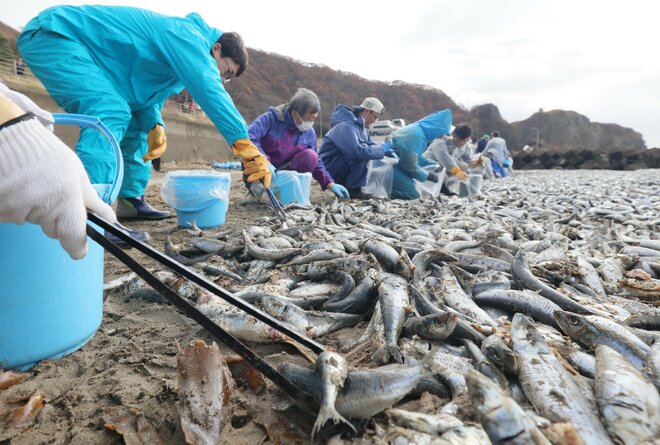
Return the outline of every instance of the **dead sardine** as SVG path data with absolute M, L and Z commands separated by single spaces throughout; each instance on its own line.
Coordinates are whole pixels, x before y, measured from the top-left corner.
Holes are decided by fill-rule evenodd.
M 273 261 L 278 261 L 301 252 L 301 249 L 297 248 L 271 249 L 264 249 L 255 244 L 249 234 L 244 229 L 243 235 L 245 250 L 252 257 L 257 259 Z
M 167 235 L 165 249 L 165 253 L 171 258 L 176 261 L 182 264 L 187 266 L 191 266 L 200 262 L 206 261 L 213 257 L 216 253 L 211 253 L 199 255 L 194 257 L 187 257 L 182 255 L 177 252 L 175 247 L 170 237 Z
M 468 390 L 473 407 L 481 424 L 488 435 L 493 445 L 525 445 L 529 444 L 542 445 L 550 445 L 550 441 L 543 435 L 534 422 L 520 406 L 497 385 L 477 371 L 470 370 L 467 375 Z
M 595 350 L 597 345 L 602 344 L 610 347 L 620 353 L 638 369 L 643 369 L 650 347 L 627 329 L 615 322 L 600 316 L 584 316 L 563 311 L 556 311 L 555 318 L 562 331 L 575 340 Z
M 559 328 L 554 318 L 554 312 L 561 309 L 558 305 L 534 292 L 530 291 L 502 290 L 496 289 L 479 293 L 473 297 L 475 302 L 482 306 L 490 306 L 504 309 L 513 314 L 519 312 L 529 316 L 548 325 Z
M 458 321 L 458 315 L 448 312 L 441 312 L 420 317 L 412 316 L 406 319 L 403 326 L 402 335 L 408 337 L 415 335 L 425 339 L 436 341 L 442 341 L 452 334 Z
M 308 254 L 296 257 L 284 265 L 290 266 L 303 265 L 323 261 L 327 261 L 347 257 L 347 253 L 336 249 L 326 249 L 322 250 L 315 250 L 308 253 Z
M 497 325 L 493 319 L 470 298 L 462 289 L 449 267 L 445 266 L 442 269 L 442 296 L 445 303 L 460 313 L 467 315 L 481 324 L 496 327 Z
M 336 399 L 339 392 L 344 385 L 345 380 L 348 374 L 348 368 L 342 355 L 332 352 L 324 351 L 318 356 L 315 366 L 315 370 L 320 376 L 322 384 L 322 391 L 321 406 L 313 427 L 312 437 L 328 420 L 332 420 L 336 424 L 341 421 L 347 424 L 355 431 L 356 431 L 352 424 L 337 412 L 335 405 Z
M 360 283 L 344 298 L 335 302 L 326 301 L 320 308 L 330 312 L 340 312 L 356 314 L 364 314 L 373 307 L 375 303 L 376 285 L 380 277 L 380 273 L 374 269 L 370 269 Z
M 504 339 L 497 335 L 489 335 L 481 344 L 481 350 L 485 357 L 489 359 L 499 367 L 499 369 L 508 374 L 515 375 L 518 373 L 518 361 L 517 356 L 506 343 Z
M 511 266 L 511 270 L 515 278 L 521 282 L 527 288 L 538 292 L 544 297 L 561 307 L 562 309 L 581 314 L 588 314 L 593 312 L 573 300 L 567 296 L 552 288 L 535 277 L 529 269 L 524 251 L 521 249 L 516 254 L 513 262 Z
M 432 435 L 440 435 L 452 429 L 461 427 L 464 423 L 456 417 L 446 414 L 441 414 L 431 415 L 394 408 L 384 411 L 392 423 L 420 432 Z
M 542 416 L 553 422 L 572 422 L 576 430 L 585 443 L 614 445 L 596 413 L 595 408 L 583 394 L 580 388 L 575 382 L 572 375 L 565 369 L 534 325 L 531 319 L 521 314 L 516 314 L 513 319 L 511 331 L 514 351 L 518 354 L 520 367 L 519 378 L 526 396 Z
M 376 258 L 381 266 L 388 272 L 394 272 L 394 270 L 399 258 L 399 254 L 393 247 L 386 243 L 378 240 L 369 239 L 364 242 L 363 247 L 364 252 L 373 254 Z
M 507 378 L 499 368 L 487 358 L 475 344 L 469 340 L 463 340 L 467 350 L 472 357 L 475 369 L 480 372 L 502 388 L 504 391 L 509 392 L 509 386 Z
M 423 378 L 432 373 L 423 366 L 389 365 L 384 367 L 365 370 L 350 370 L 335 403 L 336 410 L 343 416 L 349 419 L 368 419 L 388 408 L 390 408 L 412 391 Z M 285 363 L 279 368 L 282 374 L 320 400 L 322 399 L 322 383 L 319 374 L 312 369 L 302 367 L 289 363 Z
M 406 316 L 406 311 L 409 306 L 409 299 L 406 281 L 395 275 L 389 275 L 378 285 L 378 292 L 384 326 L 385 344 L 373 354 L 373 359 L 380 363 L 388 363 L 390 356 L 398 363 L 403 363 L 403 358 L 400 350 L 398 346 L 398 339 L 401 333 Z
M 307 311 L 295 305 L 271 298 L 272 299 L 262 299 L 260 302 L 261 307 L 272 316 L 284 321 L 294 326 L 301 332 L 312 338 L 316 338 L 356 324 L 360 321 L 361 317 L 360 315 L 311 311 Z
M 596 351 L 595 395 L 602 418 L 611 437 L 624 444 L 650 443 L 660 437 L 660 396 L 657 390 L 649 380 L 618 353 L 607 346 L 599 345 Z

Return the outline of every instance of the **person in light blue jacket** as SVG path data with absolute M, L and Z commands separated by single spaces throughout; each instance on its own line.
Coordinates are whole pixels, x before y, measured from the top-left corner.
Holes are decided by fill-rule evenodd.
M 364 99 L 360 106 L 354 107 L 338 104 L 332 115 L 331 122 L 332 128 L 324 137 L 319 154 L 329 172 L 336 181 L 346 187 L 352 198 L 365 197 L 360 188 L 366 185 L 368 169 L 368 163 L 372 160 L 381 159 L 385 156 L 396 157 L 389 143 L 377 144 L 371 140 L 367 129 L 379 118 L 384 106 L 377 98 L 369 97 Z
M 249 139 L 246 123 L 222 84 L 245 71 L 248 61 L 247 51 L 240 36 L 234 33 L 225 33 L 206 24 L 199 14 L 192 13 L 185 17 L 171 17 L 138 8 L 101 6 L 56 6 L 42 12 L 28 23 L 17 41 L 21 55 L 55 100 L 66 112 L 98 116 L 120 142 L 125 164 L 125 173 L 119 195 L 118 216 L 158 219 L 169 215 L 152 208 L 144 199 L 144 192 L 151 175 L 151 160 L 161 156 L 167 146 L 161 109 L 166 99 L 185 87 L 222 134 L 244 165 L 250 182 L 262 179 L 269 185 L 271 176 L 268 162 Z M 99 133 L 91 129 L 82 129 L 76 151 L 93 183 L 110 183 L 115 167 L 111 148 Z
M 400 160 L 394 169 L 393 187 L 391 197 L 402 199 L 415 199 L 421 197 L 416 189 L 414 180 L 422 182 L 428 181 L 437 182 L 440 178 L 434 173 L 427 173 L 423 167 L 438 164 L 422 155 L 433 140 L 448 133 L 452 123 L 452 112 L 449 108 L 431 114 L 395 132 L 392 137 L 392 146 L 394 151 L 398 156 Z

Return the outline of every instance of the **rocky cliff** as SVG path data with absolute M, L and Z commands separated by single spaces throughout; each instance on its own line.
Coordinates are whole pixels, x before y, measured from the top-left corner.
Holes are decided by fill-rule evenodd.
M 531 130 L 534 128 L 538 129 L 540 140 L 540 146 L 544 151 L 561 152 L 572 150 L 587 150 L 597 153 L 605 153 L 617 150 L 624 150 L 631 153 L 643 151 L 646 147 L 641 134 L 631 129 L 612 124 L 606 124 L 591 122 L 587 117 L 572 111 L 555 110 L 547 112 L 537 112 L 527 119 L 512 124 L 517 138 L 518 145 L 512 147 L 515 151 L 525 145 L 536 146 L 536 130 Z

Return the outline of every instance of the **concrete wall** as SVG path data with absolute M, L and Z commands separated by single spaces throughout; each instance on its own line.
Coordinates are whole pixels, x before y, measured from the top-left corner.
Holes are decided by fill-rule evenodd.
M 179 163 L 193 162 L 207 162 L 232 160 L 234 157 L 224 138 L 220 134 L 212 123 L 205 118 L 201 118 L 185 114 L 175 110 L 163 109 L 163 115 L 167 129 L 168 149 L 162 159 Z M 63 112 L 37 80 L 33 78 L 14 76 L 5 76 L 2 80 L 13 90 L 20 92 L 29 97 L 42 108 L 52 112 Z M 79 127 L 64 125 L 57 125 L 54 132 L 69 146 L 73 148 L 78 140 Z

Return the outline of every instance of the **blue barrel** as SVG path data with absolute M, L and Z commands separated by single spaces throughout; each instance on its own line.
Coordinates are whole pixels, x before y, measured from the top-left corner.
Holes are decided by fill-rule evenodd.
M 181 170 L 170 172 L 166 175 L 161 192 L 164 199 L 177 213 L 177 220 L 180 227 L 191 227 L 193 222 L 201 229 L 217 227 L 225 223 L 226 212 L 228 208 L 231 177 L 229 173 L 221 173 L 211 170 Z
M 47 238 L 39 226 L 28 223 L 18 225 L 4 222 L 0 227 L 0 293 L 0 369 L 28 369 L 41 360 L 59 358 L 78 349 L 91 339 L 101 324 L 103 309 L 103 290 L 104 260 L 103 249 L 88 237 L 88 254 L 83 260 L 72 260 L 56 239 Z M 117 166 L 113 183 L 94 185 L 96 190 L 105 202 L 110 203 L 117 197 L 123 175 L 123 162 L 118 144 L 108 129 L 95 117 L 78 115 L 54 114 L 56 124 L 68 124 L 94 128 L 102 132 L 114 147 Z

